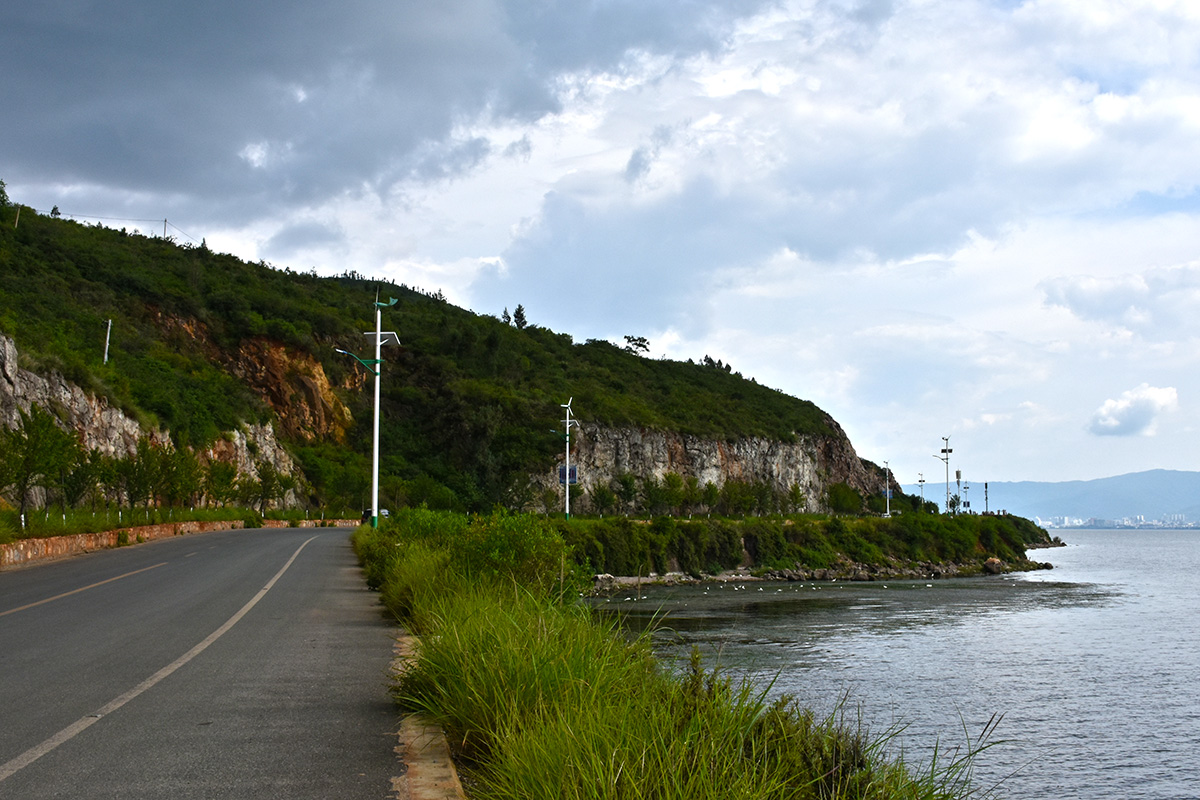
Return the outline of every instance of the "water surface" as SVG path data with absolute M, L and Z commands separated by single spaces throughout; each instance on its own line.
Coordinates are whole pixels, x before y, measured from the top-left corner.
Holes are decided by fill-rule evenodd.
M 664 627 L 655 634 L 656 647 L 666 656 L 685 656 L 694 645 L 732 671 L 751 675 L 774 695 L 789 694 L 818 711 L 829 711 L 844 696 L 874 732 L 905 725 L 897 741 L 911 761 L 925 759 L 936 743 L 955 746 L 981 731 L 994 714 L 1003 714 L 996 738 L 1006 740 L 982 755 L 976 773 L 983 787 L 1004 779 L 998 795 L 1013 798 L 1200 798 L 1200 636 L 1197 631 L 1200 608 L 1200 531 L 1066 531 L 1069 546 L 1032 554 L 1055 565 L 1055 570 L 1015 575 L 936 581 L 894 581 L 871 583 L 752 583 L 718 586 L 644 588 L 640 601 L 631 591 L 603 605 L 622 611 L 631 627 L 640 630 L 665 613 Z

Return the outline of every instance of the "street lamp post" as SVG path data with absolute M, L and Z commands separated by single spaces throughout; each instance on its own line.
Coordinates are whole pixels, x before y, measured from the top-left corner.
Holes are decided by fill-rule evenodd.
M 572 425 L 577 425 L 579 424 L 571 419 L 571 405 L 574 397 L 570 397 L 567 404 L 560 405 L 566 410 L 565 427 L 565 472 L 564 477 L 565 515 L 568 520 L 570 517 L 570 430 Z
M 884 464 L 885 468 L 885 485 L 884 489 L 886 506 L 885 517 L 890 519 L 890 502 L 891 492 L 890 477 L 889 462 L 885 460 Z
M 946 471 L 945 485 L 946 487 L 946 503 L 945 508 L 948 515 L 950 511 L 949 466 L 950 455 L 953 451 L 948 445 L 949 437 L 942 437 L 945 446 L 940 450 L 941 455 L 935 454 L 934 457 L 944 462 Z
M 353 357 L 375 377 L 374 390 L 373 451 L 372 470 L 372 509 L 371 524 L 373 528 L 378 528 L 379 508 L 379 468 L 380 452 L 379 441 L 380 419 L 380 380 L 382 368 L 381 348 L 383 344 L 400 344 L 396 332 L 383 332 L 381 328 L 381 308 L 394 306 L 398 301 L 391 297 L 387 303 L 375 302 L 376 331 L 368 331 L 364 334 L 375 338 L 375 359 L 365 360 L 350 352 L 335 347 L 336 352 Z

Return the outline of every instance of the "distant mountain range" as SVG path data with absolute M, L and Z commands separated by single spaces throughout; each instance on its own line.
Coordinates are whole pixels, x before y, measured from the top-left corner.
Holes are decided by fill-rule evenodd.
M 1200 522 L 1200 471 L 1152 470 L 1093 480 L 1058 482 L 987 482 L 987 506 L 991 511 L 1003 510 L 1025 517 L 1046 520 L 1062 517 L 1083 520 L 1096 519 L 1117 521 L 1141 517 L 1148 521 L 1160 520 Z M 968 498 L 974 512 L 984 511 L 984 485 L 973 482 Z M 925 485 L 925 498 L 942 503 L 943 484 L 928 481 Z M 918 485 L 905 485 L 904 492 L 919 493 Z

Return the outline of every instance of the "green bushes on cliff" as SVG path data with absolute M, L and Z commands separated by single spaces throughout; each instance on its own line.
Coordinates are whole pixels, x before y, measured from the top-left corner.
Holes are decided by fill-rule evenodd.
M 739 520 L 713 519 L 682 520 L 667 516 L 648 521 L 617 518 L 557 520 L 553 523 L 570 549 L 575 563 L 590 572 L 632 576 L 676 570 L 696 576 L 746 565 L 764 569 L 789 568 L 799 565 L 812 569 L 831 568 L 842 559 L 866 564 L 935 562 L 980 563 L 992 556 L 1010 564 L 1023 561 L 1025 544 L 1045 540 L 1045 531 L 1019 517 L 906 514 L 889 518 L 806 515 Z
M 761 688 L 703 670 L 697 655 L 677 672 L 654 660 L 647 636 L 628 641 L 613 619 L 599 619 L 564 590 L 569 581 L 553 560 L 565 547 L 555 526 L 540 518 L 497 515 L 471 518 L 431 511 L 405 511 L 376 530 L 360 527 L 353 539 L 368 576 L 396 616 L 422 636 L 414 660 L 398 677 L 394 692 L 399 703 L 442 726 L 473 781 L 472 796 L 481 800 L 644 797 L 662 800 L 724 798 L 807 800 L 952 798 L 969 796 L 971 755 L 917 774 L 885 753 L 887 737 L 875 738 L 837 715 L 821 719 L 786 698 L 771 703 Z M 518 531 L 533 543 L 515 555 L 485 545 L 509 541 Z

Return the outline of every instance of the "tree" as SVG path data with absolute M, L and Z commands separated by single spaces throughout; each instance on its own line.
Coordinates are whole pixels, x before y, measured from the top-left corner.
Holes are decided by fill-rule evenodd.
M 666 504 L 675 515 L 681 515 L 685 496 L 685 484 L 682 476 L 674 472 L 668 472 L 664 477 L 662 485 L 662 492 Z
M 5 488 L 11 487 L 21 514 L 25 514 L 32 498 L 32 490 L 37 487 L 48 488 L 63 472 L 78 446 L 73 436 L 61 428 L 51 414 L 34 403 L 28 413 L 20 411 L 18 429 L 4 433 L 3 459 L 8 463 Z
M 836 513 L 860 513 L 863 506 L 863 499 L 858 491 L 846 484 L 838 482 L 830 485 L 826 491 L 826 502 L 830 509 Z
M 259 503 L 260 514 L 265 514 L 269 504 L 280 496 L 281 488 L 278 471 L 272 463 L 262 459 L 255 465 L 259 476 L 254 486 L 255 490 L 255 500 Z
M 616 484 L 615 492 L 622 502 L 627 513 L 637 497 L 637 479 L 632 473 L 620 473 L 614 480 Z
M 506 306 L 501 316 L 501 320 L 505 325 L 511 324 L 512 318 Z
M 61 214 L 57 205 L 54 205 L 51 210 L 50 215 L 52 218 L 56 219 L 60 218 Z
M 702 491 L 697 477 L 693 475 L 689 475 L 685 480 L 683 494 L 683 500 L 684 510 L 689 513 L 695 510 L 696 506 L 700 504 L 702 497 Z
M 144 437 L 137 442 L 136 451 L 122 462 L 124 482 L 130 508 L 140 501 L 148 508 L 160 483 L 160 459 L 149 439 Z
M 786 508 L 788 513 L 795 513 L 802 512 L 806 505 L 806 498 L 802 489 L 798 483 L 793 483 L 789 488 L 785 498 Z
M 11 204 L 6 190 L 6 183 L 0 178 L 0 208 L 8 207 Z
M 208 501 L 223 506 L 235 496 L 235 489 L 237 477 L 237 466 L 232 463 L 213 460 L 205 466 L 203 478 L 203 489 Z
M 515 326 L 519 329 L 525 329 L 527 322 L 525 311 L 522 304 L 518 304 L 514 310 L 512 319 Z
M 590 491 L 589 496 L 593 510 L 598 514 L 602 515 L 610 511 L 615 506 L 617 499 L 616 494 L 606 485 L 602 484 L 598 484 Z
M 625 350 L 631 353 L 638 354 L 649 354 L 649 341 L 644 337 L 627 335 L 623 337 L 626 343 Z

